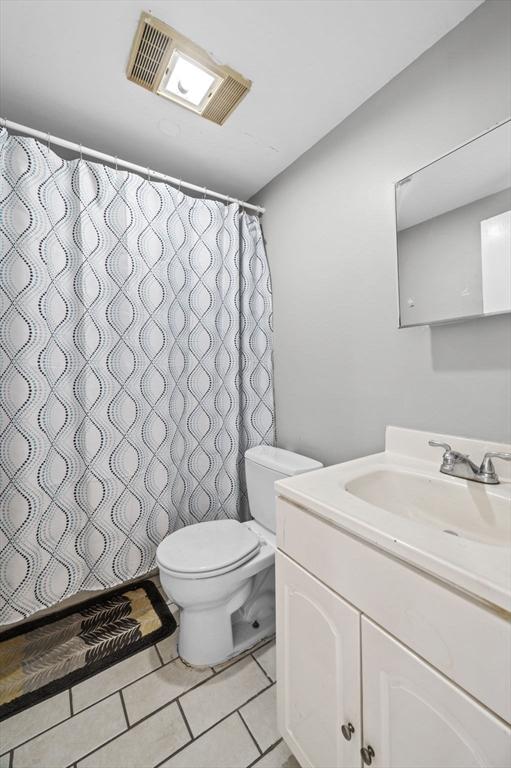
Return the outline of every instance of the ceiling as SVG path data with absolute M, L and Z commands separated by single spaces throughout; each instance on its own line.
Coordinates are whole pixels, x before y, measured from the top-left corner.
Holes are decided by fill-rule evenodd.
M 482 0 L 258 0 L 106 0 L 1 0 L 0 116 L 192 182 L 247 200 L 477 7 Z M 218 62 L 228 64 L 253 81 L 252 90 L 223 127 L 212 123 L 126 80 L 125 70 L 133 37 L 141 11 L 146 9 L 209 51 Z

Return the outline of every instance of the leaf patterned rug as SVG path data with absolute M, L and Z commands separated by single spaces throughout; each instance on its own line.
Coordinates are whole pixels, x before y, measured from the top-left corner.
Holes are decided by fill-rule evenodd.
M 0 634 L 0 720 L 61 691 L 150 645 L 175 631 L 176 623 L 163 598 L 154 584 L 147 580 L 133 584 L 6 631 Z

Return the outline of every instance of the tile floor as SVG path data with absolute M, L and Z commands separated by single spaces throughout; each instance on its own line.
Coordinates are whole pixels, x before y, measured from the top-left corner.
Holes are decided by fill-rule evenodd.
M 214 668 L 194 669 L 186 666 L 177 655 L 177 633 L 73 687 L 0 723 L 0 768 L 187 768 L 300 768 L 277 732 L 275 704 L 275 647 L 273 639 L 240 658 Z M 177 608 L 171 607 L 178 621 Z

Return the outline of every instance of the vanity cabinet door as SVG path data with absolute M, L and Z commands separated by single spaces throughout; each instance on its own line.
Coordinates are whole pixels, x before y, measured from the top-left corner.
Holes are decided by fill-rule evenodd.
M 366 757 L 375 768 L 495 768 L 507 768 L 511 763 L 511 731 L 503 722 L 370 621 L 362 617 L 363 748 L 371 747 L 375 754 L 366 753 Z
M 360 614 L 334 593 L 283 554 L 276 552 L 277 601 L 277 673 L 279 726 L 281 733 L 303 768 L 361 768 L 360 688 Z

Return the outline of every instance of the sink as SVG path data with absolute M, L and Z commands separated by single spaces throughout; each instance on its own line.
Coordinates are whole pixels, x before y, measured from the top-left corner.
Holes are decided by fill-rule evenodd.
M 511 445 L 389 426 L 386 431 L 385 450 L 290 478 L 279 480 L 275 485 L 278 495 L 312 512 L 351 535 L 370 544 L 476 598 L 511 613 L 511 462 L 498 462 L 499 485 L 486 485 L 440 473 L 441 453 L 429 444 L 431 440 L 448 443 L 478 464 L 486 452 L 511 452 Z
M 363 500 L 402 517 L 431 525 L 447 534 L 496 546 L 509 546 L 511 538 L 511 508 L 508 500 L 489 487 L 463 481 L 437 479 L 408 472 L 383 469 L 364 474 L 346 483 L 345 490 Z

